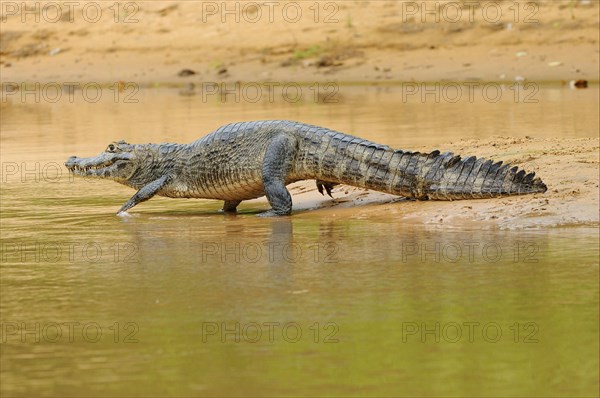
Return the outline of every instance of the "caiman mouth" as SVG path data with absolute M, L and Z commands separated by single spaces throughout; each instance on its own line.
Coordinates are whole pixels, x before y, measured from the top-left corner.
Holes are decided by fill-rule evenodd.
M 82 173 L 84 173 L 91 170 L 99 170 L 110 166 L 116 162 L 108 162 L 110 163 L 106 163 L 97 165 L 90 165 L 84 166 L 76 164 L 71 165 L 65 164 L 65 165 L 69 170 L 74 172 L 75 171 Z
M 119 168 L 123 167 L 129 158 L 129 154 L 122 154 L 116 155 L 113 154 L 109 155 L 101 155 L 95 158 L 77 158 L 76 156 L 72 156 L 65 162 L 65 166 L 71 173 L 82 176 L 103 177 L 115 177 Z

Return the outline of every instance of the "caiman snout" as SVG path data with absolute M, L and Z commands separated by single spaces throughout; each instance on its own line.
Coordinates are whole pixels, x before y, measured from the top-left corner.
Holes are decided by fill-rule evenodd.
M 65 163 L 65 166 L 68 168 L 70 168 L 74 166 L 76 162 L 77 157 L 75 156 L 70 156 Z

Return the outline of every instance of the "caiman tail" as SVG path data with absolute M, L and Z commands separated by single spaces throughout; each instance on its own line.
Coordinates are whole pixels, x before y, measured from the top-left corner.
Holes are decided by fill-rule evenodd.
M 438 150 L 422 156 L 414 154 L 410 157 L 421 157 L 417 160 L 409 159 L 406 172 L 415 176 L 413 188 L 414 196 L 418 198 L 425 196 L 430 199 L 439 200 L 448 200 L 480 198 L 538 193 L 546 192 L 547 188 L 540 178 L 535 176 L 535 172 L 528 173 L 524 170 L 519 170 L 517 166 L 512 166 L 501 161 L 497 162 L 471 156 L 464 159 L 451 153 L 440 154 Z M 412 161 L 422 167 L 409 168 Z
M 545 192 L 547 188 L 540 178 L 536 178 L 534 172 L 527 173 L 501 161 L 495 163 L 491 160 L 471 156 L 464 159 L 450 152 L 442 153 L 435 151 L 428 154 L 418 152 L 394 151 L 387 166 L 380 162 L 374 167 L 368 167 L 364 187 L 380 190 L 394 194 L 420 199 L 449 200 L 487 198 L 502 196 L 541 193 Z M 386 170 L 383 178 L 377 178 L 383 174 L 382 168 Z
M 449 200 L 485 198 L 546 192 L 547 188 L 540 178 L 536 178 L 534 172 L 528 173 L 510 165 L 471 156 L 464 159 L 449 152 L 443 154 L 438 151 L 427 153 L 394 150 L 386 146 L 344 135 L 339 139 L 335 137 L 324 144 L 327 149 L 312 157 L 309 150 L 300 156 L 300 160 L 310 172 L 303 178 L 316 178 L 319 184 L 331 187 L 336 184 L 345 184 L 418 199 Z

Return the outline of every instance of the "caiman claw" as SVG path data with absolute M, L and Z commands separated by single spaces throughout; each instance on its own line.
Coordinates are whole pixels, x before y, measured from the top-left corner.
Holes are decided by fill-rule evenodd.
M 331 191 L 333 187 L 338 184 L 323 181 L 321 180 L 316 180 L 316 183 L 318 191 L 323 195 L 324 195 L 323 189 L 325 189 L 325 190 L 330 197 L 333 198 Z

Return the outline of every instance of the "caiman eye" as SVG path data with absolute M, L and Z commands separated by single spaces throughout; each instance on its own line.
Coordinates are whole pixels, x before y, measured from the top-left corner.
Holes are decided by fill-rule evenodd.
M 108 149 L 109 152 L 113 152 L 115 149 L 115 145 L 111 144 L 109 144 L 107 149 Z

